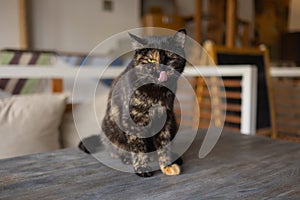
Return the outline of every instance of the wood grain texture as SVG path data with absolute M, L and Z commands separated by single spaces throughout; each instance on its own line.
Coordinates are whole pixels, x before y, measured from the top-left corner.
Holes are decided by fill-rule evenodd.
M 276 123 L 278 135 L 280 139 L 285 139 L 295 141 L 300 141 L 300 123 L 299 125 L 300 117 L 300 106 L 299 102 L 300 98 L 300 85 L 297 79 L 293 78 L 281 78 L 273 77 L 272 82 L 274 90 L 273 92 L 275 109 Z
M 226 65 L 247 64 L 256 65 L 257 69 L 258 77 L 257 84 L 258 92 L 257 90 L 256 131 L 257 134 L 266 133 L 274 138 L 278 137 L 277 136 L 277 129 L 275 111 L 273 93 L 273 88 L 271 84 L 270 65 L 269 52 L 267 48 L 263 45 L 258 48 L 236 48 L 230 45 L 223 46 L 217 45 L 211 42 L 206 42 L 204 46 L 208 53 L 214 61 L 216 63 L 219 65 Z M 236 0 L 227 1 L 227 5 L 231 5 L 231 9 L 236 7 Z M 237 94 L 231 94 L 226 96 L 232 98 L 234 97 L 237 98 Z M 232 79 L 228 77 L 222 79 Z M 202 95 L 199 92 L 198 95 Z M 231 103 L 229 100 L 227 103 Z M 269 129 L 268 132 L 265 130 Z
M 270 139 L 259 136 L 247 136 L 236 133 L 223 132 L 219 141 L 211 153 L 203 159 L 198 159 L 198 153 L 204 133 L 202 130 L 190 148 L 184 155 L 183 171 L 181 175 L 169 177 L 158 172 L 152 177 L 145 179 L 129 173 L 120 172 L 109 168 L 99 162 L 91 156 L 83 153 L 76 149 L 69 149 L 8 159 L 0 161 L 0 199 L 118 199 L 299 199 L 300 195 L 300 144 L 290 142 Z
M 229 47 L 234 47 L 235 45 L 236 26 L 237 16 L 237 1 L 235 0 L 228 0 L 227 2 L 226 9 L 227 7 L 226 16 L 226 27 L 227 25 L 226 34 L 226 46 Z
M 18 0 L 18 10 L 19 28 L 19 46 L 21 49 L 25 49 L 29 48 L 29 42 L 28 25 L 28 0 Z

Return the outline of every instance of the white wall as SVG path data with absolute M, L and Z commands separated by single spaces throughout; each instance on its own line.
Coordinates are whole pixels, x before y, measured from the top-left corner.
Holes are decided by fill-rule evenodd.
M 185 1 L 180 0 L 176 0 L 176 1 L 178 7 L 178 11 L 180 15 L 185 16 L 193 15 L 194 14 L 195 6 L 195 0 L 183 0 Z
M 30 0 L 32 28 L 33 47 L 40 49 L 50 49 L 63 51 L 80 52 L 88 52 L 100 42 L 114 34 L 131 28 L 140 27 L 140 0 L 113 0 L 114 8 L 113 12 L 103 11 L 102 6 L 103 0 Z M 239 11 L 238 14 L 240 18 L 253 22 L 253 0 L 238 0 Z M 177 4 L 179 9 L 179 13 L 183 15 L 192 15 L 194 12 L 194 8 L 195 4 L 194 0 L 181 1 L 177 0 Z M 116 47 L 117 43 L 103 48 L 103 52 L 109 51 L 113 46 Z
M 18 48 L 19 46 L 19 31 L 18 10 L 18 0 L 0 0 L 0 49 L 7 48 Z
M 293 32 L 296 31 L 300 31 L 300 1 L 298 0 L 291 0 L 290 5 L 289 19 L 289 23 L 288 27 L 289 31 Z
M 237 14 L 240 19 L 248 21 L 252 23 L 254 22 L 254 17 L 255 13 L 254 9 L 254 0 L 238 0 L 237 3 Z
M 88 52 L 99 43 L 112 35 L 131 28 L 135 28 L 140 26 L 140 9 L 139 0 L 112 0 L 114 8 L 112 12 L 104 11 L 102 7 L 103 0 L 30 0 L 31 7 L 32 35 L 34 48 L 43 49 L 49 49 L 73 52 Z M 111 47 L 103 48 L 103 52 L 109 51 Z

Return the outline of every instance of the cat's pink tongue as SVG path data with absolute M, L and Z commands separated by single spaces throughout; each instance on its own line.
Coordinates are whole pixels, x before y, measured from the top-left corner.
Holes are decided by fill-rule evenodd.
M 158 81 L 161 83 L 162 82 L 168 81 L 167 80 L 167 75 L 166 71 L 161 71 L 159 75 Z

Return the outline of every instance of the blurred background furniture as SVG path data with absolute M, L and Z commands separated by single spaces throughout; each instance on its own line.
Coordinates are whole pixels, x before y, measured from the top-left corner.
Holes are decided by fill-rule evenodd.
M 251 91 L 253 89 L 257 90 L 257 97 L 256 122 L 256 134 L 270 135 L 274 138 L 276 138 L 276 129 L 274 109 L 270 71 L 268 50 L 264 47 L 260 48 L 238 48 L 215 45 L 213 42 L 207 41 L 204 46 L 212 58 L 220 67 L 223 65 L 239 65 L 243 64 L 254 65 L 257 69 L 257 84 L 252 84 L 246 89 Z M 246 88 L 240 88 L 239 83 L 240 78 L 232 77 L 222 77 L 225 87 L 225 97 L 228 107 L 226 114 L 228 118 L 225 124 L 225 127 L 239 127 L 239 122 L 236 117 L 240 116 L 241 112 L 250 112 L 243 110 L 238 110 L 237 107 L 244 99 L 238 94 Z M 222 92 L 223 88 L 218 89 L 218 85 L 216 85 L 216 90 Z
M 299 105 L 300 99 L 300 68 L 294 68 L 272 67 L 271 70 L 272 81 L 273 91 L 274 105 L 276 118 L 276 122 L 278 138 L 283 139 L 300 142 L 300 103 Z
M 247 65 L 228 65 L 226 66 L 213 66 L 203 67 L 205 66 L 185 68 L 184 77 L 194 77 L 193 82 L 195 86 L 195 92 L 197 99 L 196 104 L 192 101 L 187 105 L 193 105 L 193 107 L 191 111 L 185 109 L 183 111 L 184 118 L 187 119 L 191 112 L 196 120 L 199 124 L 195 127 L 192 121 L 188 122 L 195 128 L 207 128 L 212 126 L 225 128 L 246 134 L 256 134 L 256 108 L 257 102 L 256 98 L 257 94 L 257 89 L 255 86 L 257 82 L 257 70 L 255 67 Z M 222 81 L 228 77 L 235 77 L 239 79 L 232 81 Z M 230 91 L 226 90 L 228 87 L 240 89 L 237 91 Z M 186 91 L 179 86 L 177 94 Z M 227 99 L 234 99 L 235 103 L 229 103 Z M 198 110 L 194 106 L 199 107 L 199 113 L 194 112 Z M 229 113 L 234 111 L 234 113 L 240 113 L 237 115 L 231 114 Z M 230 122 L 235 124 L 235 126 L 230 126 Z M 196 73 L 199 75 L 195 77 Z

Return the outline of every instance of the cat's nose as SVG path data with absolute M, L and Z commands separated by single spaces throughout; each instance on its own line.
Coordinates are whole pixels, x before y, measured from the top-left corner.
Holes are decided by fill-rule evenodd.
M 159 69 L 161 71 L 167 71 L 167 66 L 160 64 Z
M 158 63 L 155 64 L 155 69 L 158 71 L 162 70 L 161 69 L 161 65 Z

